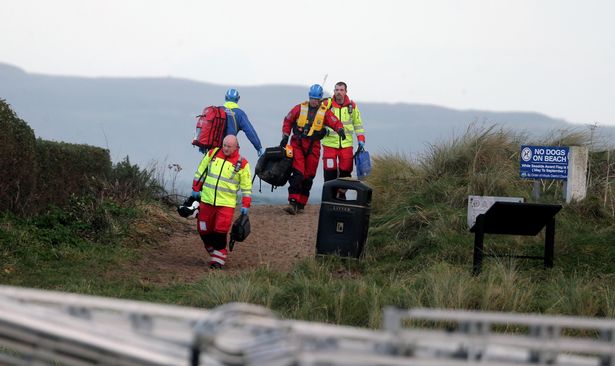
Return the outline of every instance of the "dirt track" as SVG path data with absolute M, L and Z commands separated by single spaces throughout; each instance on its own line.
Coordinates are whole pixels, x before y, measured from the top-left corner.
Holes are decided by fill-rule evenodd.
M 271 269 L 282 271 L 288 270 L 294 262 L 300 259 L 313 256 L 315 252 L 316 234 L 318 222 L 319 205 L 308 205 L 302 214 L 292 216 L 283 211 L 284 205 L 255 205 L 250 210 L 251 235 L 244 242 L 236 243 L 234 250 L 230 252 L 226 268 L 222 271 L 231 273 L 255 268 L 259 266 L 267 266 Z M 190 282 L 198 279 L 210 270 L 207 265 L 209 258 L 196 231 L 196 221 L 184 219 L 177 216 L 177 227 L 172 235 L 144 253 L 137 266 L 143 280 L 157 283 Z

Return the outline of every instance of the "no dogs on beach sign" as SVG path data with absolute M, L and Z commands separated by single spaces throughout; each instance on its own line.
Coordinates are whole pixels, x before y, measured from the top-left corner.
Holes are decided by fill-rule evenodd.
M 567 180 L 568 174 L 569 147 L 555 146 L 531 146 L 526 145 L 521 146 L 520 159 L 520 177 L 528 179 L 556 179 Z

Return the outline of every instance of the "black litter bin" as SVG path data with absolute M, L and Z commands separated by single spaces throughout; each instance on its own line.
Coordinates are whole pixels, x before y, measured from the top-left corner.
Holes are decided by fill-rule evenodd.
M 347 178 L 342 178 L 326 182 L 323 187 L 322 200 L 319 216 L 316 249 L 316 254 L 331 254 L 344 257 L 361 258 L 368 232 L 371 203 L 372 189 L 360 181 Z

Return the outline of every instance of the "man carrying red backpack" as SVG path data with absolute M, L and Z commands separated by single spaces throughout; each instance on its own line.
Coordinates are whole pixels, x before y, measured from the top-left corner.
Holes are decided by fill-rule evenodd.
M 237 136 L 239 131 L 244 131 L 247 137 L 257 151 L 258 156 L 262 155 L 263 149 L 259 138 L 247 115 L 243 110 L 239 108 L 238 103 L 240 96 L 236 89 L 230 87 L 225 94 L 225 104 L 221 107 L 207 106 L 202 115 L 198 116 L 197 132 L 192 145 L 198 146 L 201 153 L 205 153 L 210 149 L 216 147 L 221 147 L 223 138 L 228 135 L 232 135 Z

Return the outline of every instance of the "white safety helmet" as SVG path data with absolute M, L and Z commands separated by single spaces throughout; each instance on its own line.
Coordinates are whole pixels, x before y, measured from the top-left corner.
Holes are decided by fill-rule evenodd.
M 200 202 L 195 200 L 190 206 L 185 205 L 179 206 L 177 210 L 178 210 L 179 215 L 185 218 L 196 218 L 198 214 L 199 203 Z

